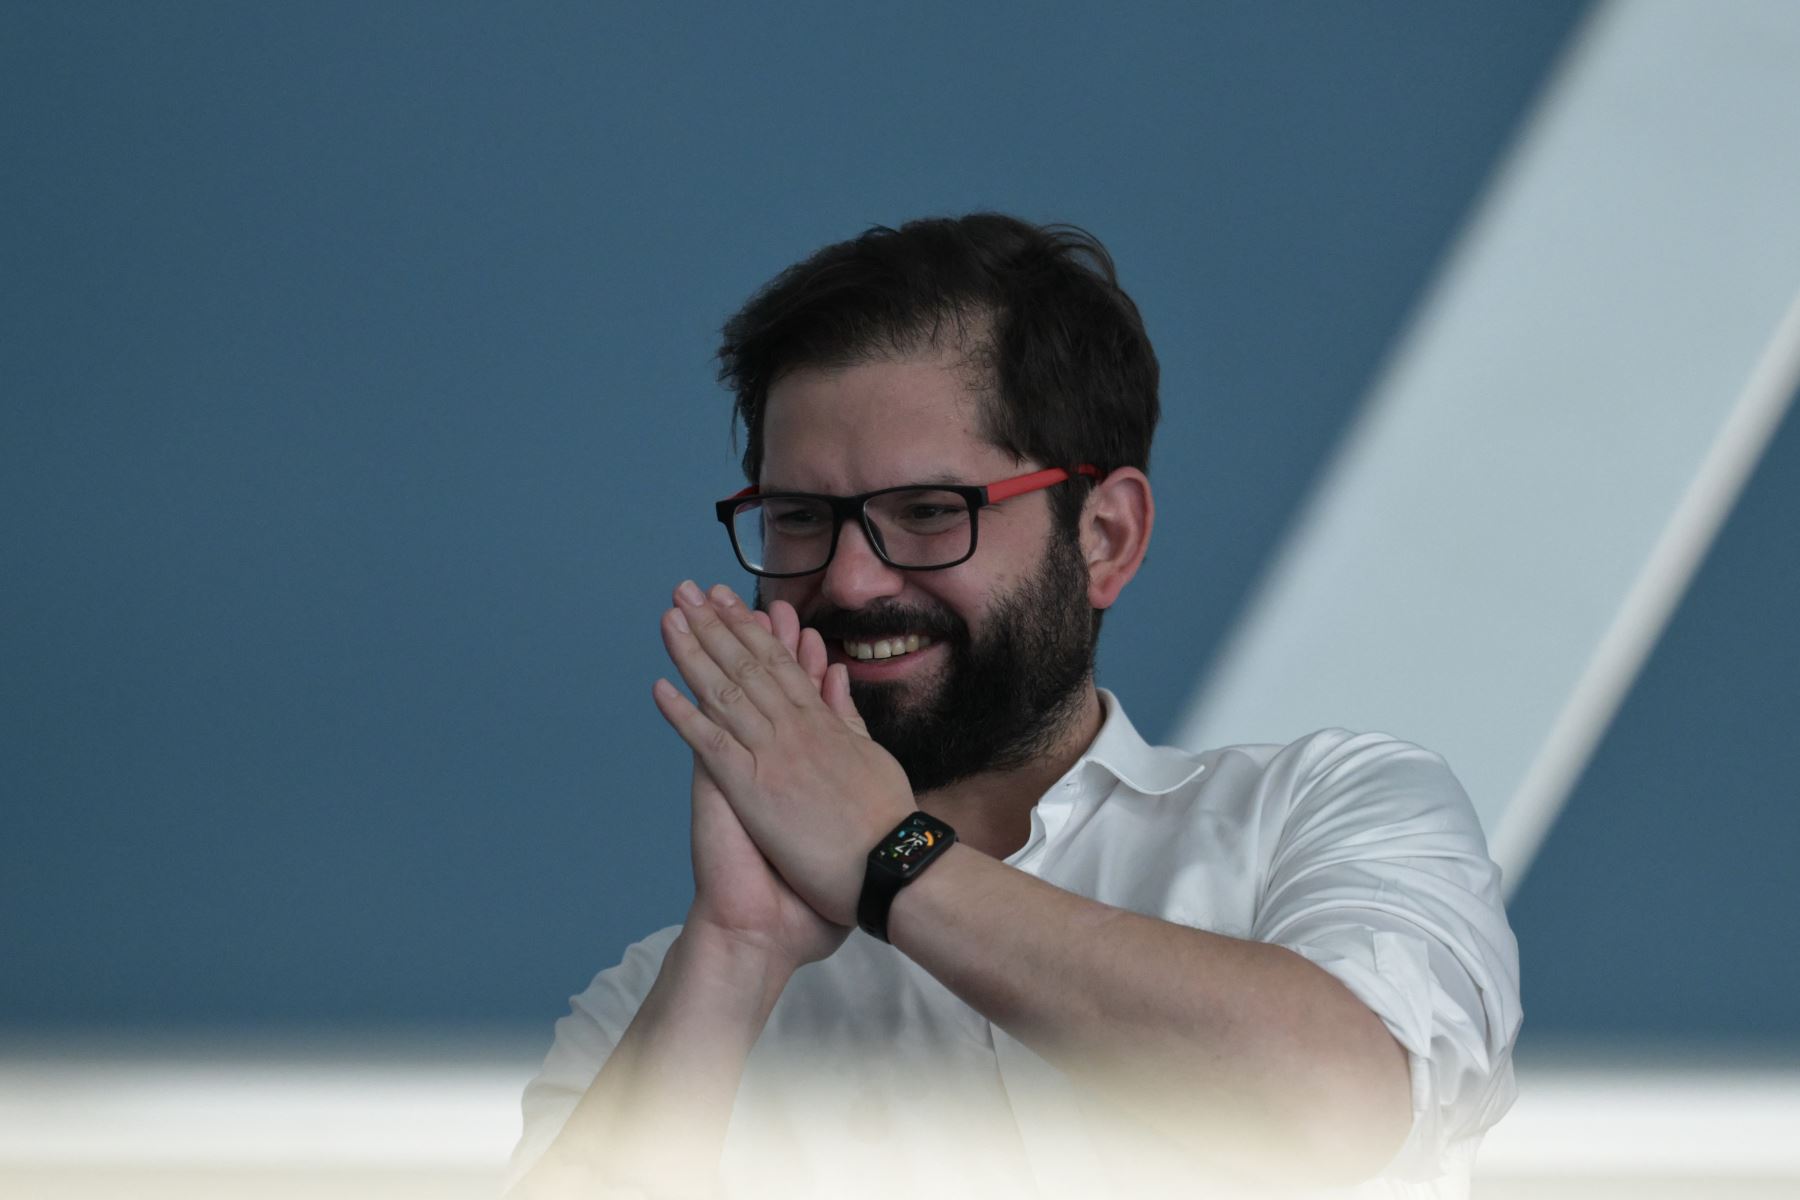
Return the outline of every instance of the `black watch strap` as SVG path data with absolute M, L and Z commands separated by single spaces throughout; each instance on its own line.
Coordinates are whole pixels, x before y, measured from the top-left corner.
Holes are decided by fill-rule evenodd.
M 907 818 L 875 846 L 869 854 L 857 912 L 858 926 L 886 943 L 888 914 L 895 896 L 957 840 L 954 828 L 921 810 Z

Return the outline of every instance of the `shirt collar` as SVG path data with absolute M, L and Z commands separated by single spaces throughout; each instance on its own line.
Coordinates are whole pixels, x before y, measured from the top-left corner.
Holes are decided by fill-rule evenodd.
M 1173 747 L 1154 747 L 1145 742 L 1126 715 L 1116 696 L 1104 687 L 1098 690 L 1105 714 L 1100 731 L 1076 765 L 1076 772 L 1090 763 L 1100 767 L 1120 782 L 1141 794 L 1156 796 L 1172 792 L 1200 775 L 1206 767 L 1187 752 Z

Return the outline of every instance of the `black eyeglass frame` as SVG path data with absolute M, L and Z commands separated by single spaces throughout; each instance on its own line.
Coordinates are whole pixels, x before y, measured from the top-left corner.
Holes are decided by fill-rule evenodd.
M 885 564 L 898 570 L 927 571 L 947 569 L 969 561 L 978 546 L 979 510 L 1015 496 L 1046 488 L 1076 477 L 1103 478 L 1103 472 L 1093 465 L 1082 464 L 1069 468 L 1047 468 L 985 485 L 966 485 L 931 483 L 900 485 L 851 496 L 796 492 L 761 493 L 755 484 L 715 504 L 716 515 L 727 530 L 735 555 L 743 568 L 761 578 L 797 578 L 825 571 L 834 557 L 844 523 L 856 519 L 872 549 Z M 916 491 L 937 491 L 960 495 L 968 506 L 970 529 L 968 552 L 953 561 L 929 566 L 915 566 L 895 562 L 888 556 L 881 536 L 868 516 L 868 501 L 883 495 Z M 745 500 L 806 500 L 822 502 L 833 512 L 831 541 L 821 566 L 801 572 L 770 572 L 751 565 L 738 541 L 734 520 L 738 508 Z

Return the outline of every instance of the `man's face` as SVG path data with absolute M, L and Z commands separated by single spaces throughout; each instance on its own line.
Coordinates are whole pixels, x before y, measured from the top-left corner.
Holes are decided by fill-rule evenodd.
M 1020 766 L 1048 749 L 1076 710 L 1093 666 L 1094 637 L 1086 567 L 1074 535 L 1055 530 L 1047 493 L 1039 490 L 982 510 L 975 556 L 956 567 L 904 572 L 881 561 L 858 524 L 845 524 L 829 567 L 809 577 L 759 580 L 758 605 L 784 598 L 823 635 L 832 663 L 846 663 L 855 701 L 873 736 L 901 762 L 918 794 L 979 772 Z M 933 354 L 830 370 L 798 369 L 773 385 L 764 421 L 763 491 L 803 491 L 844 495 L 921 482 L 992 483 L 1044 465 L 1018 462 L 980 437 L 978 399 L 956 358 Z M 845 641 L 907 643 L 914 634 L 929 644 L 885 659 L 863 661 L 846 650 Z

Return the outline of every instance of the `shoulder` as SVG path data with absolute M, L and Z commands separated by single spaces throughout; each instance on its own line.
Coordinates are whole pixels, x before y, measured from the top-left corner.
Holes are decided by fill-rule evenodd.
M 1381 732 L 1358 732 L 1336 727 L 1320 729 L 1286 743 L 1246 743 L 1205 749 L 1149 743 L 1136 732 L 1116 694 L 1100 688 L 1106 719 L 1083 760 L 1100 766 L 1137 791 L 1151 796 L 1183 795 L 1253 788 L 1264 801 L 1298 800 L 1349 784 L 1434 782 L 1438 789 L 1462 793 L 1443 757 L 1415 743 Z
M 1339 768 L 1366 771 L 1390 768 L 1399 763 L 1425 761 L 1445 768 L 1444 757 L 1422 746 L 1384 732 L 1360 732 L 1329 726 L 1304 735 L 1286 743 L 1249 743 L 1223 746 L 1195 752 L 1202 762 L 1241 760 L 1265 772 L 1304 777 Z
M 1336 812 L 1371 824 L 1391 823 L 1398 819 L 1429 817 L 1445 827 L 1479 834 L 1479 826 L 1467 795 L 1443 756 L 1416 743 L 1381 732 L 1358 732 L 1336 727 L 1318 730 L 1287 743 L 1255 743 L 1220 747 L 1200 753 L 1199 760 L 1208 766 L 1209 785 L 1254 792 L 1261 808 L 1286 820 L 1313 820 Z

